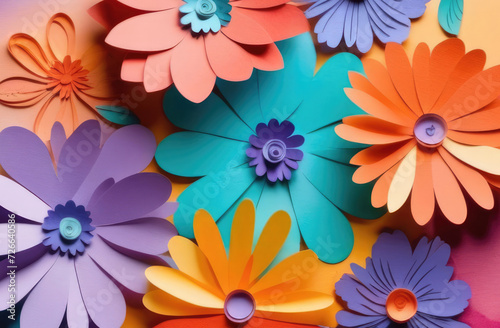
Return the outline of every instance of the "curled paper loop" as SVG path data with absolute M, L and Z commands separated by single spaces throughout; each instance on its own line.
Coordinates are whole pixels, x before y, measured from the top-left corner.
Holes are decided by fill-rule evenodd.
M 421 145 L 425 147 L 434 148 L 441 145 L 446 136 L 448 129 L 446 121 L 440 116 L 435 114 L 425 114 L 416 121 L 414 129 L 414 133 L 417 140 Z
M 78 220 L 74 218 L 70 217 L 66 217 L 61 220 L 59 228 L 60 235 L 66 240 L 71 241 L 77 239 L 81 234 L 82 230 L 82 226 Z
M 212 17 L 215 13 L 217 9 L 217 6 L 214 1 L 210 0 L 199 0 L 196 5 L 196 6 L 195 10 L 199 17 L 202 18 L 206 19 Z
M 263 155 L 266 160 L 272 163 L 276 163 L 280 162 L 285 158 L 286 152 L 286 146 L 284 142 L 278 139 L 273 139 L 266 142 L 266 143 L 263 148 Z
M 235 290 L 228 295 L 227 296 L 224 305 L 224 312 L 227 318 L 231 321 L 235 323 L 241 323 L 246 322 L 252 318 L 255 312 L 256 306 L 254 297 L 251 294 L 244 290 Z

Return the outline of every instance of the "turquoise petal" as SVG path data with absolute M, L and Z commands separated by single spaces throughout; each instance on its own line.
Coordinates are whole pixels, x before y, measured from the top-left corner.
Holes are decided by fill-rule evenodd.
M 204 101 L 198 104 L 189 101 L 182 96 L 174 86 L 165 95 L 163 102 L 164 110 L 167 117 L 174 125 L 187 130 L 196 131 L 248 142 L 249 137 L 254 133 L 218 96 L 213 93 Z
M 223 214 L 221 218 L 217 222 L 217 224 L 223 240 L 227 252 L 229 251 L 230 237 L 232 224 L 234 215 L 237 208 L 241 201 L 245 199 L 251 199 L 254 203 L 254 205 L 257 205 L 263 190 L 265 179 L 256 179 L 252 184 L 242 195 L 231 207 L 228 211 Z
M 258 124 L 264 122 L 264 119 L 261 110 L 259 97 L 257 96 L 259 91 L 257 74 L 255 70 L 250 79 L 245 81 L 236 83 L 227 81 L 221 79 L 217 79 L 216 84 L 221 93 L 238 115 L 248 126 L 254 130 Z
M 371 192 L 373 188 L 373 183 L 363 184 L 357 184 L 352 181 L 352 176 L 356 167 L 336 162 L 310 154 L 305 154 L 303 159 L 299 164 L 299 169 L 316 188 L 335 205 L 344 211 L 357 217 L 368 219 L 374 219 L 382 216 L 385 212 L 385 208 L 377 209 L 373 208 L 371 204 Z
M 313 76 L 316 63 L 316 55 L 314 46 L 309 32 L 276 43 L 284 59 L 284 69 L 277 71 L 270 72 L 258 71 L 259 91 L 261 106 L 265 123 L 274 118 L 283 121 L 296 109 L 308 91 L 308 87 Z
M 454 35 L 458 35 L 461 25 L 463 14 L 464 0 L 441 0 L 439 7 L 438 16 L 439 22 L 442 28 L 447 32 Z
M 255 169 L 245 166 L 241 167 L 222 171 L 218 174 L 212 174 L 198 180 L 192 184 L 178 197 L 179 207 L 174 216 L 174 224 L 180 235 L 190 238 L 194 238 L 193 227 L 193 221 L 195 212 L 200 209 L 206 209 L 216 221 L 233 205 L 248 188 L 256 178 Z
M 342 212 L 338 209 L 316 189 L 306 177 L 300 172 L 295 172 L 293 179 L 289 182 L 290 186 L 290 191 L 297 216 L 302 236 L 307 246 L 315 252 L 322 261 L 329 263 L 337 263 L 343 261 L 351 253 L 354 242 L 354 237 L 352 229 L 349 222 Z
M 102 105 L 104 106 L 96 106 L 98 113 L 107 120 L 113 123 L 126 126 L 124 125 L 140 124 L 139 118 L 132 112 L 128 109 L 124 107 L 116 106 L 108 106 Z
M 265 225 L 270 217 L 276 212 L 280 210 L 284 210 L 290 215 L 291 221 L 291 227 L 289 235 L 282 248 L 273 262 L 272 261 L 271 267 L 280 262 L 284 259 L 300 250 L 300 232 L 297 221 L 289 190 L 288 183 L 285 181 L 273 183 L 266 182 L 261 196 L 256 207 L 256 219 L 254 239 L 254 247 Z
M 155 156 L 156 160 L 161 168 L 169 173 L 180 176 L 191 177 L 198 177 L 213 174 L 220 174 L 228 169 L 235 167 L 247 162 L 248 158 L 245 151 L 248 147 L 248 143 L 206 134 L 194 132 L 179 132 L 171 135 L 164 139 L 158 146 Z
M 338 121 L 347 116 L 365 113 L 349 100 L 345 94 L 343 89 L 351 86 L 349 81 L 348 74 L 349 71 L 363 72 L 363 67 L 361 62 L 356 56 L 349 53 L 341 53 L 334 56 L 327 61 L 313 79 L 307 94 L 297 111 L 288 119 L 295 125 L 297 130 L 305 133 L 310 132 Z

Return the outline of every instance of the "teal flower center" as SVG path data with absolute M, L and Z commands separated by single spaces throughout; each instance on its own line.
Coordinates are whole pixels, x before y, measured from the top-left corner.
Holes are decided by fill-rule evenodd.
M 215 2 L 211 0 L 199 0 L 196 5 L 195 10 L 198 15 L 200 18 L 204 18 L 206 19 L 212 17 L 215 13 L 217 9 L 217 6 Z
M 70 217 L 66 217 L 61 220 L 59 226 L 59 231 L 62 238 L 68 241 L 71 241 L 76 239 L 80 236 L 82 232 L 82 228 L 81 224 L 77 219 Z
M 218 32 L 222 26 L 227 26 L 231 19 L 230 11 L 232 10 L 232 6 L 229 4 L 229 0 L 182 0 L 186 3 L 180 7 L 179 10 L 183 15 L 180 20 L 181 24 L 186 26 L 190 26 L 192 32 L 199 33 Z

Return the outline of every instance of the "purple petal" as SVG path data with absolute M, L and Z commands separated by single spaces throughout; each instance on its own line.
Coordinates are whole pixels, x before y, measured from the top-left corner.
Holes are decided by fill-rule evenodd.
M 267 172 L 267 176 L 268 180 L 272 182 L 276 182 L 278 178 L 278 171 L 275 166 L 274 168 L 268 169 Z
M 285 164 L 289 167 L 293 169 L 297 169 L 298 167 L 298 163 L 294 161 L 287 158 L 285 158 L 284 161 Z M 289 169 L 288 171 L 290 171 Z
M 106 192 L 113 186 L 115 182 L 113 178 L 110 178 L 105 180 L 95 189 L 87 205 L 88 208 L 92 208 L 95 204 L 105 192 Z
M 420 328 L 471 328 L 470 326 L 464 323 L 457 321 L 452 318 L 443 318 L 425 315 L 427 314 L 417 313 L 408 323 L 411 327 Z M 479 328 L 491 328 L 487 327 L 483 326 Z
M 346 18 L 344 26 L 344 38 L 347 46 L 352 47 L 356 40 L 358 24 L 357 20 L 358 16 L 358 11 L 359 3 L 355 3 L 349 0 L 346 12 Z
M 119 181 L 126 177 L 144 170 L 153 158 L 156 148 L 156 143 L 155 138 L 151 131 L 144 127 L 139 125 L 131 125 L 122 128 L 113 133 L 102 147 L 100 155 L 86 178 L 74 196 L 73 200 L 78 204 L 86 205 L 97 187 L 106 179 L 112 178 L 116 181 Z M 98 135 L 93 136 L 97 141 Z
M 61 151 L 62 147 L 66 140 L 66 136 L 64 128 L 60 122 L 55 122 L 53 126 L 51 131 L 50 144 L 53 156 L 54 156 L 54 160 L 57 164 L 59 157 L 59 155 Z
M 262 161 L 258 161 L 257 164 L 256 168 L 256 172 L 257 176 L 264 176 L 266 174 L 267 170 L 266 164 Z
M 423 15 L 426 9 L 426 4 L 431 0 L 402 0 L 398 6 L 398 10 L 402 12 L 407 16 L 412 19 L 420 17 Z
M 49 250 L 47 247 L 40 243 L 31 248 L 27 249 L 23 251 L 17 251 L 16 254 L 15 264 L 17 272 L 24 269 L 24 268 L 28 267 L 47 253 Z M 11 264 L 8 263 L 10 259 L 7 256 L 4 260 L 0 261 L 0 277 L 5 277 L 7 273 L 10 269 L 7 267 Z
M 9 127 L 0 132 L 0 164 L 7 173 L 15 180 L 50 206 L 54 207 L 61 202 L 68 200 L 63 197 L 62 191 L 59 187 L 60 183 L 55 173 L 50 155 L 44 143 L 33 133 L 23 128 L 17 127 Z
M 17 237 L 15 245 L 16 247 L 16 252 L 19 252 L 28 249 L 41 243 L 45 237 L 40 224 L 25 224 L 17 223 L 14 225 L 15 229 L 15 233 Z M 0 226 L 0 255 L 4 255 L 7 254 L 9 244 L 8 232 L 10 224 L 6 223 L 2 223 Z
M 59 257 L 52 267 L 33 289 L 29 295 L 23 307 L 20 318 L 20 323 L 22 327 L 26 327 L 49 328 L 58 327 L 63 320 L 67 305 L 69 288 L 69 282 L 68 275 L 72 273 L 72 267 L 75 262 L 67 257 Z
M 252 135 L 249 137 L 249 141 L 251 145 L 257 148 L 261 148 L 264 147 L 265 143 L 266 143 L 267 139 L 265 140 L 258 137 L 254 135 Z
M 64 191 L 67 200 L 72 199 L 75 193 L 87 176 L 98 157 L 100 153 L 100 140 L 95 137 L 101 135 L 100 124 L 95 120 L 90 120 L 81 124 L 71 135 L 64 144 L 61 150 L 57 166 L 57 173 L 58 177 L 61 182 L 61 187 Z
M 390 319 L 385 316 L 372 316 L 360 315 L 356 314 L 346 311 L 339 311 L 336 316 L 337 321 L 341 326 L 346 327 L 370 327 L 383 328 L 388 327 L 391 323 Z
M 342 40 L 347 7 L 348 2 L 344 1 L 340 2 L 323 15 L 318 22 L 315 27 L 314 32 L 318 34 L 318 41 L 323 44 L 325 41 L 330 48 L 336 48 Z
M 439 288 L 438 286 L 433 290 L 434 294 L 425 301 L 418 299 L 418 311 L 432 316 L 443 317 L 452 317 L 461 314 L 469 304 L 468 300 L 471 298 L 471 290 L 469 286 L 466 282 L 459 280 L 455 280 L 448 283 L 445 281 L 440 281 Z
M 283 165 L 282 168 L 283 174 L 285 178 L 285 179 L 290 180 L 291 178 L 291 174 L 292 174 L 290 169 L 287 166 Z M 285 160 L 285 162 L 286 164 L 288 160 Z M 293 163 L 295 163 L 294 161 Z
M 89 256 L 84 255 L 76 257 L 75 265 L 81 293 L 84 302 L 88 313 L 93 322 L 99 327 L 119 328 L 125 320 L 126 306 L 124 298 L 121 292 L 118 288 L 94 262 Z
M 50 207 L 29 191 L 14 181 L 4 176 L 0 175 L 0 190 L 8 190 L 8 192 L 3 192 L 0 198 L 0 205 L 12 213 L 33 221 L 40 223 L 43 223 Z
M 167 202 L 158 208 L 144 215 L 144 217 L 153 218 L 159 218 L 164 219 L 174 214 L 178 208 L 180 203 L 176 202 Z
M 361 267 L 353 262 L 351 265 L 351 269 L 354 274 L 359 281 L 364 285 L 368 287 L 375 292 L 379 293 L 381 297 L 385 299 L 392 290 L 378 279 L 375 274 L 373 274 L 366 269 Z M 372 266 L 371 259 L 367 257 L 366 262 L 366 268 Z
M 75 268 L 73 265 L 72 271 L 69 275 L 69 290 L 67 310 L 66 314 L 69 328 L 85 328 L 89 326 L 89 317 L 82 298 L 78 281 Z
M 338 5 L 339 2 L 343 2 L 346 0 L 321 0 L 319 1 L 310 1 L 315 3 L 314 4 L 306 10 L 305 14 L 307 18 L 312 18 L 325 13 L 325 12 L 329 10 L 334 6 Z
M 384 297 L 374 289 L 364 285 L 352 275 L 348 274 L 344 274 L 340 280 L 335 285 L 335 291 L 347 304 L 349 309 L 357 312 L 361 314 L 373 316 L 376 315 L 386 315 L 385 305 L 386 301 Z
M 363 53 L 368 52 L 371 48 L 373 44 L 373 32 L 367 10 L 365 6 L 360 5 L 358 11 L 358 24 L 356 41 L 356 45 L 357 49 Z
M 147 292 L 148 285 L 146 277 L 144 273 L 149 266 L 149 265 L 118 252 L 105 243 L 100 237 L 97 236 L 93 238 L 91 245 L 86 250 L 88 255 L 105 271 L 114 279 L 127 288 L 137 293 L 143 294 Z
M 121 224 L 108 226 L 104 226 L 97 228 L 97 234 L 113 244 L 139 252 L 154 255 L 158 255 L 168 251 L 168 242 L 172 237 L 178 235 L 175 228 L 168 220 L 161 218 L 145 218 Z
M 256 128 L 256 133 L 258 137 L 267 139 L 273 137 L 273 135 L 270 129 L 267 124 L 263 123 L 259 123 Z
M 303 144 L 305 140 L 303 136 L 299 135 L 294 135 L 284 140 L 287 147 L 288 148 L 295 148 L 299 147 Z
M 96 203 L 92 208 L 87 208 L 90 210 L 94 226 L 114 224 L 132 220 L 139 218 L 163 205 L 168 199 L 171 193 L 172 186 L 169 180 L 165 177 L 159 174 L 153 173 L 138 173 L 122 180 L 114 184 Z
M 274 138 L 276 138 L 282 140 L 292 135 L 295 130 L 294 126 L 291 122 L 287 121 L 283 121 L 280 125 L 277 120 L 271 120 L 270 123 L 270 127 L 274 134 Z M 271 121 L 273 122 L 271 125 Z
M 366 4 L 366 9 L 371 20 L 371 24 L 378 38 L 384 43 L 391 42 L 395 42 L 400 43 L 407 39 L 409 32 L 411 22 L 410 22 L 409 18 L 383 1 L 373 0 L 364 0 Z
M 246 149 L 246 155 L 251 158 L 257 158 L 262 151 L 261 149 L 257 149 L 252 147 L 250 147 Z
M 301 150 L 297 149 L 287 149 L 286 152 L 286 157 L 293 160 L 298 161 L 302 160 L 303 158 L 303 153 Z

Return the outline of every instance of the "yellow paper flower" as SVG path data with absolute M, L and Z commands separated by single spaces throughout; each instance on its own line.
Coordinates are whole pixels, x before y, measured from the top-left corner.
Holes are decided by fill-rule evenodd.
M 206 210 L 200 210 L 196 213 L 194 221 L 194 233 L 198 246 L 188 239 L 179 236 L 173 237 L 169 243 L 170 254 L 180 270 L 167 267 L 153 266 L 146 270 L 147 279 L 159 289 L 147 293 L 143 299 L 145 306 L 152 311 L 160 314 L 172 316 L 225 315 L 228 320 L 237 323 L 247 322 L 256 318 L 263 318 L 267 320 L 296 321 L 296 313 L 304 313 L 325 309 L 333 303 L 333 293 L 305 289 L 303 280 L 315 279 L 314 270 L 306 275 L 297 272 L 293 268 L 302 267 L 306 261 L 312 267 L 319 267 L 319 260 L 313 251 L 309 250 L 298 252 L 275 265 L 271 265 L 286 239 L 290 230 L 291 220 L 286 212 L 278 211 L 269 219 L 254 247 L 255 208 L 251 200 L 244 200 L 236 210 L 232 227 L 228 257 L 217 225 Z

